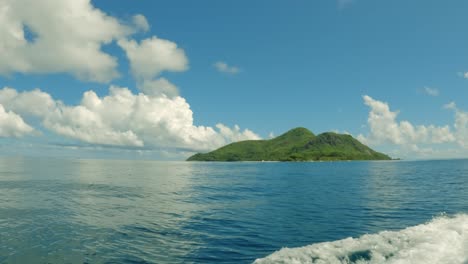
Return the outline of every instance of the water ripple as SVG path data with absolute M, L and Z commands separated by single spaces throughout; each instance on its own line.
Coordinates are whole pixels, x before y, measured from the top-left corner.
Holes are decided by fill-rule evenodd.
M 258 258 L 264 257 L 284 247 L 296 247 L 387 230 L 397 230 L 424 223 L 443 212 L 449 215 L 468 211 L 468 161 L 379 162 L 269 163 L 200 163 L 132 161 L 17 159 L 0 159 L 0 263 L 250 263 Z M 367 256 L 351 252 L 347 259 Z

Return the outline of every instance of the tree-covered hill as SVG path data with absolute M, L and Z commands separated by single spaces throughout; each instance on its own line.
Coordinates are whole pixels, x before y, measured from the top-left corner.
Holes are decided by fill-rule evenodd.
M 305 128 L 295 128 L 278 137 L 268 140 L 250 140 L 232 143 L 211 152 L 203 154 L 199 153 L 190 157 L 187 161 L 314 161 L 337 160 L 391 160 L 389 156 L 375 151 L 368 147 L 349 135 L 327 132 L 316 136 L 312 132 Z

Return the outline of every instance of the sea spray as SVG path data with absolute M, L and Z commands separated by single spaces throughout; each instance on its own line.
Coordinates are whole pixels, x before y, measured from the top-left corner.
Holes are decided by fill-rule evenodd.
M 440 216 L 427 223 L 397 231 L 384 231 L 377 234 L 364 235 L 358 238 L 348 238 L 332 242 L 319 243 L 299 248 L 284 248 L 262 259 L 257 259 L 254 264 L 287 263 L 295 264 L 330 263 L 397 263 L 402 264 L 406 263 L 417 264 L 437 263 L 452 264 L 468 264 L 468 214 L 459 214 L 452 217 L 446 216 Z

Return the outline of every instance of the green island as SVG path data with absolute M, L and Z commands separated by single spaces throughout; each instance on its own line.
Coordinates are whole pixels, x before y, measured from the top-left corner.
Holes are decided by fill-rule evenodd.
M 299 127 L 291 130 L 275 138 L 267 140 L 249 140 L 232 143 L 208 153 L 198 153 L 188 158 L 187 161 L 328 161 L 351 160 L 392 160 L 389 156 L 375 151 L 360 142 L 350 135 L 327 132 L 318 135 L 314 135 L 309 129 Z

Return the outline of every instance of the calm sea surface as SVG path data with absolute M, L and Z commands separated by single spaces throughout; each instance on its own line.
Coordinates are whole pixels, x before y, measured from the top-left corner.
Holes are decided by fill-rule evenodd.
M 387 230 L 403 236 L 399 230 L 409 227 L 440 229 L 442 219 L 448 223 L 443 228 L 457 227 L 449 241 L 461 239 L 459 260 L 463 260 L 468 249 L 468 160 L 426 161 L 288 163 L 203 163 L 136 161 L 38 159 L 28 158 L 0 158 L 0 263 L 251 263 L 285 247 L 293 248 L 352 237 L 358 238 L 366 234 L 375 234 Z M 343 263 L 370 260 L 377 255 L 370 249 L 362 249 L 359 254 L 338 256 Z M 264 259 L 265 263 L 274 263 L 279 254 L 273 254 L 270 260 Z M 388 258 L 401 254 L 395 250 Z M 290 255 L 284 262 L 293 261 Z M 308 257 L 313 264 L 314 257 Z M 301 254 L 295 251 L 290 254 Z

